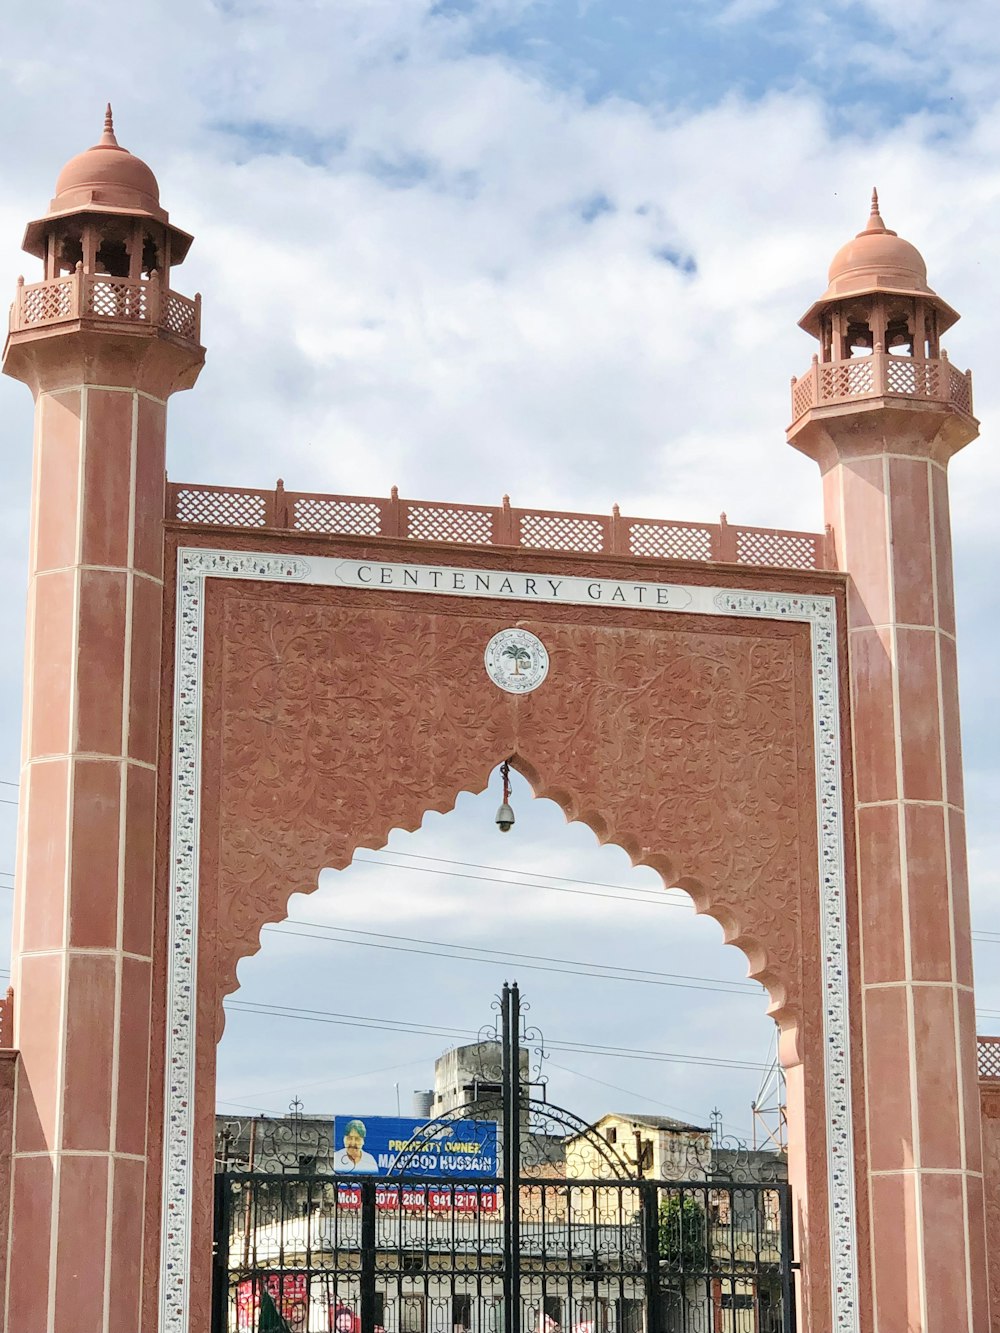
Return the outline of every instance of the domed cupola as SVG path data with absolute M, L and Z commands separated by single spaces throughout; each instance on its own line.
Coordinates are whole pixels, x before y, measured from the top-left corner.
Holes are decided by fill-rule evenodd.
M 952 367 L 940 346 L 940 336 L 958 320 L 959 314 L 928 285 L 925 261 L 916 247 L 886 226 L 880 212 L 877 191 L 873 191 L 867 226 L 838 250 L 829 268 L 827 289 L 800 320 L 800 326 L 821 343 L 810 372 L 792 381 L 792 437 L 806 416 L 855 404 L 868 410 L 886 399 L 918 400 L 946 405 L 972 418 L 971 378 Z
M 150 340 L 173 344 L 184 375 L 196 375 L 205 357 L 200 340 L 201 313 L 200 296 L 191 299 L 171 287 L 172 270 L 185 259 L 193 238 L 172 224 L 160 201 L 157 179 L 147 164 L 118 144 L 109 104 L 100 141 L 68 161 L 60 173 L 47 214 L 27 224 L 22 248 L 44 262 L 40 282 L 19 279 L 3 356 L 6 373 L 19 377 L 35 375 L 43 343 L 54 348 L 54 339 L 75 338 L 90 357 L 111 346 L 107 335 L 114 336 L 119 352 L 130 344 L 132 357 L 141 355 L 141 344 Z M 58 355 L 69 365 L 68 345 L 64 341 Z
M 159 189 L 155 176 L 146 163 L 120 146 L 115 135 L 110 103 L 106 110 L 103 134 L 99 142 L 71 159 L 62 169 L 57 180 L 55 196 L 50 206 L 50 215 L 77 209 L 89 205 L 102 210 L 115 209 L 144 213 L 161 221 L 167 218 L 159 203 Z
M 164 279 L 169 268 L 183 261 L 193 240 L 189 234 L 170 224 L 168 213 L 161 205 L 157 180 L 149 165 L 117 143 L 110 103 L 106 110 L 103 134 L 98 142 L 66 163 L 59 175 L 47 215 L 28 224 L 22 246 L 28 253 L 44 260 L 48 280 L 75 269 L 77 263 L 82 263 L 84 273 L 136 279 L 157 270 Z

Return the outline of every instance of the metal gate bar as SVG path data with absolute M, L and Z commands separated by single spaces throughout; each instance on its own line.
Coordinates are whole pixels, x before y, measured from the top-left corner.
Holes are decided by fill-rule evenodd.
M 520 1326 L 522 1333 L 795 1333 L 789 1262 L 790 1214 L 787 1184 L 640 1180 L 621 1181 L 518 1178 L 511 1196 L 507 1183 L 472 1181 L 465 1177 L 343 1180 L 331 1175 L 276 1176 L 226 1172 L 217 1177 L 215 1333 L 255 1333 L 260 1293 L 266 1286 L 294 1333 L 506 1333 Z
M 684 1179 L 643 1179 L 645 1156 L 638 1125 L 634 1160 L 566 1109 L 533 1101 L 521 1065 L 522 1007 L 518 986 L 503 985 L 499 1029 L 502 1152 L 500 1177 L 415 1174 L 434 1132 L 453 1134 L 455 1117 L 430 1122 L 393 1160 L 390 1176 L 310 1174 L 295 1142 L 297 1167 L 279 1175 L 255 1172 L 252 1140 L 248 1172 L 221 1172 L 217 1177 L 212 1333 L 258 1333 L 258 1312 L 266 1290 L 292 1333 L 795 1333 L 792 1219 L 787 1183 L 763 1179 L 730 1148 L 718 1154 L 729 1173 L 724 1176 L 698 1154 L 680 1165 Z M 543 1154 L 527 1161 L 555 1129 L 559 1143 L 584 1141 L 594 1179 L 578 1179 L 567 1158 L 561 1173 Z

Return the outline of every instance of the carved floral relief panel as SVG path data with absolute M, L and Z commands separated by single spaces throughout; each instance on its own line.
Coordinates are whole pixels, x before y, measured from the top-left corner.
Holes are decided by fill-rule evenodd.
M 327 589 L 282 589 L 278 599 L 265 587 L 230 586 L 220 596 L 219 674 L 207 673 L 206 729 L 221 770 L 217 962 L 222 992 L 234 989 L 237 960 L 258 947 L 260 925 L 283 917 L 290 893 L 313 887 L 320 868 L 345 866 L 358 846 L 380 847 L 393 827 L 416 828 L 427 809 L 448 810 L 461 790 L 480 790 L 497 763 L 511 754 L 539 794 L 557 799 L 568 813 L 687 889 L 749 953 L 753 971 L 770 983 L 777 1006 L 798 1008 L 801 933 L 799 915 L 802 793 L 813 783 L 808 692 L 798 678 L 807 660 L 800 626 L 730 625 L 708 632 L 677 617 L 653 624 L 639 613 L 631 626 L 598 611 L 585 618 L 557 607 L 524 623 L 544 640 L 552 663 L 547 682 L 530 696 L 512 697 L 494 687 L 483 669 L 483 646 L 506 621 L 503 607 L 418 610 L 403 598 L 381 595 L 373 606 L 362 595 Z

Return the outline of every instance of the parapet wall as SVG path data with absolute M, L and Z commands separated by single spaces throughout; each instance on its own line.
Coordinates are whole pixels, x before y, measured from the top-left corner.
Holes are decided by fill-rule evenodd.
M 273 490 L 177 483 L 167 485 L 167 521 L 234 528 L 275 529 L 327 535 L 384 537 L 596 555 L 616 555 L 663 560 L 706 561 L 804 570 L 837 568 L 827 534 L 730 524 L 723 513 L 718 524 L 624 516 L 615 505 L 610 515 L 516 508 L 505 495 L 501 505 L 494 506 L 401 499 L 394 487 L 389 497 L 327 495 L 289 491 L 280 480 Z

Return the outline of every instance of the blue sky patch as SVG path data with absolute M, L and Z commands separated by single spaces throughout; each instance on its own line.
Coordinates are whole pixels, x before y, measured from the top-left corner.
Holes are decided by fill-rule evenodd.
M 652 252 L 656 259 L 673 267 L 686 276 L 693 276 L 697 271 L 697 264 L 695 258 L 691 255 L 669 246 L 656 247 Z

